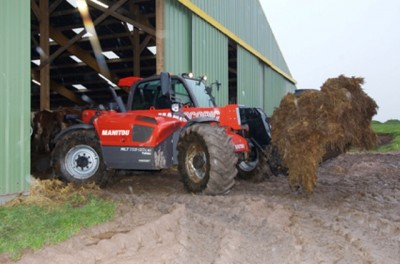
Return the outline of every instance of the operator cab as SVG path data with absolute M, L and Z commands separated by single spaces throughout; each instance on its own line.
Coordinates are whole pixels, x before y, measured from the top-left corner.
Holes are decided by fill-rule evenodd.
M 167 83 L 169 89 L 165 90 L 165 79 L 165 75 L 161 75 L 141 80 L 134 83 L 131 88 L 127 106 L 127 110 L 137 110 L 160 109 L 169 109 L 173 103 L 178 103 L 187 107 L 207 107 L 214 106 L 210 97 L 207 93 L 207 89 L 203 80 L 191 78 L 187 75 L 179 76 L 175 75 L 171 76 L 167 75 L 169 79 Z

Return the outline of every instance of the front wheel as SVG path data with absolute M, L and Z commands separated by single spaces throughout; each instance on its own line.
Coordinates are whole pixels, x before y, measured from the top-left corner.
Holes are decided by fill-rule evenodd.
M 186 129 L 181 136 L 178 145 L 178 169 L 182 177 L 182 181 L 187 189 L 192 192 L 199 192 L 204 191 L 206 194 L 215 195 L 223 194 L 229 191 L 235 183 L 235 179 L 237 172 L 235 165 L 237 161 L 237 157 L 235 156 L 234 147 L 229 136 L 225 132 L 224 128 L 207 124 L 194 124 Z
M 55 175 L 59 178 L 67 182 L 72 182 L 81 184 L 93 182 L 101 186 L 105 181 L 106 177 L 106 167 L 104 163 L 98 138 L 94 130 L 78 130 L 78 131 L 74 131 L 61 138 L 56 144 L 52 154 L 52 162 Z
M 240 160 L 237 165 L 238 173 L 238 177 L 245 180 L 250 180 L 256 182 L 260 182 L 272 175 L 272 173 L 268 162 L 268 158 L 266 156 L 265 150 L 263 151 L 256 147 L 257 146 L 250 145 L 251 148 L 251 152 L 246 160 Z

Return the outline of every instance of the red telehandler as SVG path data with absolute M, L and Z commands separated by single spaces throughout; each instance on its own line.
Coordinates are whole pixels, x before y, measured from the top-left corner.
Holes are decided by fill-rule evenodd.
M 81 183 L 92 182 L 103 184 L 112 170 L 160 170 L 177 165 L 185 186 L 189 192 L 202 192 L 213 195 L 224 194 L 233 187 L 236 177 L 260 179 L 271 174 L 269 158 L 271 134 L 266 114 L 260 109 L 231 104 L 221 107 L 217 107 L 212 92 L 212 86 L 221 84 L 216 82 L 207 87 L 204 78 L 193 78 L 191 74 L 174 75 L 164 72 L 159 75 L 143 79 L 132 77 L 121 79 L 118 86 L 129 86 L 129 95 L 126 105 L 110 86 L 116 106 L 110 109 L 103 108 L 83 110 L 79 123 L 63 130 L 56 136 L 52 153 L 52 164 L 55 175 L 65 181 Z

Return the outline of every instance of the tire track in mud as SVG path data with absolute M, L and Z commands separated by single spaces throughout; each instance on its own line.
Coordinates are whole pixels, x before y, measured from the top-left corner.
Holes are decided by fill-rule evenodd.
M 334 262 L 339 262 L 345 260 L 346 263 L 380 263 L 390 255 L 394 258 L 384 263 L 396 263 L 396 259 L 400 259 L 400 232 L 399 225 L 378 217 L 372 216 L 353 209 L 345 208 L 338 210 L 334 208 L 328 208 L 324 211 L 319 207 L 315 207 L 315 211 L 299 212 L 295 215 L 298 221 L 297 226 L 292 229 L 294 236 L 302 239 L 302 244 L 306 249 L 306 255 L 309 255 L 303 261 L 310 258 L 316 251 L 320 254 L 315 258 L 321 261 L 326 260 L 327 256 Z
M 60 263 L 329 263 L 397 263 L 400 258 L 400 153 L 387 155 L 380 154 L 360 153 L 362 154 L 347 154 L 324 164 L 320 167 L 318 184 L 313 194 L 295 194 L 288 189 L 287 179 L 280 177 L 273 177 L 259 184 L 242 181 L 238 181 L 234 189 L 227 196 L 216 196 L 194 195 L 186 193 L 179 182 L 179 175 L 173 173 L 164 177 L 149 175 L 126 178 L 107 191 L 117 200 L 123 204 L 115 220 L 84 231 L 80 234 L 59 245 L 45 248 L 37 252 L 26 255 L 19 263 L 43 263 L 43 259 Z
M 91 243 L 83 247 L 78 243 L 75 244 L 74 241 L 69 241 L 70 248 L 66 248 L 58 246 L 49 247 L 23 259 L 18 263 L 43 263 L 43 258 L 50 263 L 133 263 L 139 263 L 146 262 L 152 255 L 152 250 L 157 249 L 158 259 L 155 260 L 159 263 L 171 261 L 175 254 L 170 253 L 180 253 L 182 245 L 175 242 L 181 233 L 180 228 L 180 220 L 185 214 L 185 210 L 184 206 L 176 206 L 171 213 L 161 215 L 154 220 L 127 231 L 117 232 L 106 238 L 102 235 L 111 233 L 108 226 L 104 228 L 100 227 L 101 231 L 96 232 L 94 239 L 101 237 L 96 243 Z

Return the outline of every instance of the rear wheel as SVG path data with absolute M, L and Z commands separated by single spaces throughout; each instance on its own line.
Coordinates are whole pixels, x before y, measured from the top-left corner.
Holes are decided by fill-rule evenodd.
M 271 171 L 269 166 L 268 159 L 262 151 L 255 146 L 251 146 L 251 152 L 246 160 L 240 161 L 237 165 L 238 173 L 238 177 L 245 180 L 250 180 L 256 182 L 260 182 L 272 175 Z
M 79 130 L 78 131 L 74 131 L 68 134 L 58 141 L 53 151 L 52 158 L 53 169 L 56 176 L 61 179 L 67 182 L 72 182 L 81 184 L 94 182 L 99 185 L 104 184 L 106 179 L 106 167 L 104 163 L 98 138 L 94 130 Z
M 207 124 L 194 124 L 186 129 L 181 136 L 178 145 L 178 168 L 182 177 L 182 181 L 187 189 L 192 192 L 199 192 L 203 191 L 207 194 L 214 195 L 223 194 L 230 190 L 234 185 L 237 172 L 235 165 L 237 161 L 234 150 L 234 146 L 230 142 L 230 137 L 225 133 L 225 129 L 220 127 Z

